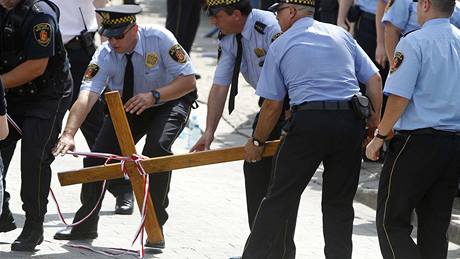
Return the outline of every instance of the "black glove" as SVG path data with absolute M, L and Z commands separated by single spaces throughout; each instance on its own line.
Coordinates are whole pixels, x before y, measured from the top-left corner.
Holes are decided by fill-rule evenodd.
M 6 107 L 5 92 L 3 84 L 0 78 L 0 116 L 4 116 L 6 113 Z

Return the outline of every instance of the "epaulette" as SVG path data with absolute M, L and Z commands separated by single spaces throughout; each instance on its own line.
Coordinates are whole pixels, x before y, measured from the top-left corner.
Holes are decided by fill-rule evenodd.
M 282 32 L 277 32 L 279 33 L 275 33 L 272 37 L 272 38 L 271 42 L 275 41 L 278 37 L 282 35 Z
M 265 32 L 264 31 L 267 25 L 259 21 L 257 21 L 254 26 L 254 29 L 261 34 L 265 34 Z
M 223 32 L 219 30 L 218 35 L 218 39 L 220 40 L 226 36 L 226 35 L 222 33 Z

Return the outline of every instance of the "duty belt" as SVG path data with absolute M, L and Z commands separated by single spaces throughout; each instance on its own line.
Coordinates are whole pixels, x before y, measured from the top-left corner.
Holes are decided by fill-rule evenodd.
M 78 36 L 74 37 L 74 38 L 64 45 L 67 50 L 77 50 L 82 48 L 81 42 L 79 37 Z
M 305 102 L 299 105 L 296 105 L 292 107 L 292 111 L 294 112 L 302 110 L 352 110 L 352 106 L 350 101 L 312 101 L 310 102 Z
M 361 16 L 362 18 L 375 21 L 375 14 L 370 13 L 368 12 L 362 11 Z
M 453 131 L 438 130 L 433 128 L 420 128 L 422 129 L 410 130 L 398 130 L 394 132 L 397 134 L 406 136 L 411 135 L 429 135 L 448 136 L 460 136 L 460 132 L 458 130 L 457 132 Z

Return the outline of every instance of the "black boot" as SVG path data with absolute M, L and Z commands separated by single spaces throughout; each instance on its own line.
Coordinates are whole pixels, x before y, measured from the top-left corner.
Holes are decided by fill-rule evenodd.
M 133 207 L 134 199 L 132 191 L 118 195 L 116 198 L 115 214 L 127 215 L 131 215 L 133 212 Z
M 3 232 L 8 232 L 13 230 L 17 228 L 15 223 L 14 218 L 9 208 L 4 208 L 3 212 L 0 217 L 0 233 Z
M 96 239 L 98 236 L 97 230 L 98 222 L 98 217 L 94 218 L 89 218 L 85 221 L 78 225 L 73 227 L 68 227 L 59 231 L 54 235 L 54 239 L 59 240 L 77 240 Z M 77 222 L 81 219 L 75 218 L 73 222 Z
M 12 243 L 11 248 L 12 251 L 26 251 L 31 252 L 35 251 L 35 247 L 43 242 L 43 223 L 41 222 L 31 221 L 26 219 L 23 230 L 17 239 Z

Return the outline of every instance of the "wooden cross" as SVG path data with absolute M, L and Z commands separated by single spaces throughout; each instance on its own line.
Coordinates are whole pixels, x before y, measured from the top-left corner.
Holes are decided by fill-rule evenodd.
M 145 171 L 150 174 L 160 172 L 205 165 L 234 161 L 243 159 L 244 153 L 244 146 L 236 147 L 178 155 L 173 155 L 147 159 L 140 162 Z M 119 93 L 116 90 L 105 94 L 106 102 L 108 106 L 114 127 L 121 150 L 123 156 L 130 157 L 136 153 L 135 145 Z M 91 167 L 73 171 L 62 172 L 58 173 L 58 177 L 62 186 L 100 181 L 120 178 L 124 177 L 121 168 L 120 163 L 106 165 Z M 145 223 L 145 228 L 150 242 L 157 242 L 163 240 L 163 236 L 158 222 L 153 204 L 149 193 L 148 195 L 147 208 Z M 139 207 L 141 209 L 144 196 L 144 183 L 142 177 L 138 173 L 133 162 L 127 162 L 125 165 L 128 170 L 132 187 Z M 273 156 L 278 145 L 278 141 L 267 142 L 263 153 L 263 157 Z

